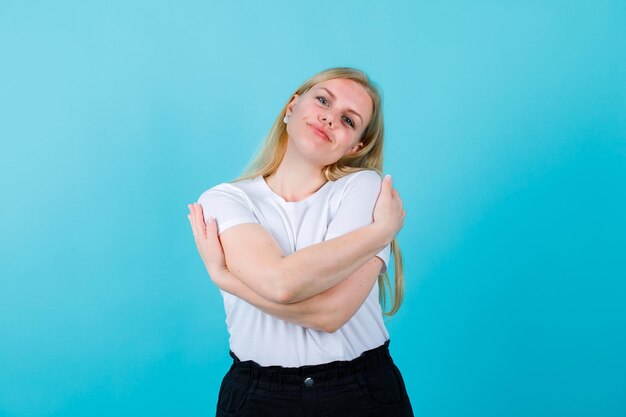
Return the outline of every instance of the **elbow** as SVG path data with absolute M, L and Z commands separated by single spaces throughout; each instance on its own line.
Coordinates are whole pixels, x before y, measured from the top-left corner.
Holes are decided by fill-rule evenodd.
M 295 302 L 293 292 L 286 288 L 279 286 L 272 291 L 271 300 L 272 301 L 279 304 L 290 304 Z
M 318 329 L 319 331 L 331 334 L 336 332 L 341 326 L 337 326 L 332 324 L 327 324 L 324 326 L 322 326 Z
M 268 296 L 270 301 L 280 304 L 291 304 L 300 301 L 299 295 L 296 288 L 293 287 L 294 280 L 281 270 L 277 268 L 271 273 L 272 277 L 271 281 L 272 283 Z
M 325 320 L 324 320 L 316 324 L 315 329 L 322 332 L 329 333 L 334 333 L 340 329 L 346 322 L 346 321 L 339 320 L 336 316 L 332 315 Z
M 355 313 L 355 311 L 351 311 L 343 306 L 339 306 L 341 307 L 329 309 L 328 313 L 323 316 L 318 324 L 319 326 L 318 330 L 328 333 L 334 333 L 340 329 L 351 320 Z

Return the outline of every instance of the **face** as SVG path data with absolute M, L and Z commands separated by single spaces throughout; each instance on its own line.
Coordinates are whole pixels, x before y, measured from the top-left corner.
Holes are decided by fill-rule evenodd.
M 287 128 L 289 139 L 289 146 L 321 166 L 331 165 L 345 155 L 358 151 L 363 145 L 360 139 L 372 116 L 373 108 L 372 100 L 364 87 L 354 81 L 346 79 L 332 79 L 316 84 L 302 95 L 295 95 L 287 108 L 288 121 Z

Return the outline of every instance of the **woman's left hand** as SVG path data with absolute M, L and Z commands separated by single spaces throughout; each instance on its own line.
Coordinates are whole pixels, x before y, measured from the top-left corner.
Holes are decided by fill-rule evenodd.
M 188 216 L 198 251 L 212 280 L 219 286 L 219 282 L 217 282 L 224 271 L 228 271 L 222 246 L 218 237 L 216 221 L 211 216 L 208 226 L 205 223 L 202 208 L 200 204 L 194 203 L 187 206 L 191 212 Z

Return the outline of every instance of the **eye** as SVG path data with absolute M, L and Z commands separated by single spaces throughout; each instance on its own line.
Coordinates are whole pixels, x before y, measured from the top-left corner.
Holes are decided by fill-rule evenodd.
M 325 97 L 321 96 L 317 96 L 316 99 L 325 106 L 329 103 L 328 102 Z
M 355 125 L 352 119 L 346 116 L 344 116 L 344 121 L 353 128 L 355 128 Z

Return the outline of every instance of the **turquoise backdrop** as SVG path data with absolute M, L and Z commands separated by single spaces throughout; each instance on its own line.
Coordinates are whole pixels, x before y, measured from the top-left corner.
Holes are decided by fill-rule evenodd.
M 274 1 L 0 1 L 0 223 L 0 415 L 4 417 L 213 416 L 219 383 L 230 362 L 222 299 L 205 272 L 190 233 L 186 207 L 207 188 L 238 176 L 267 132 L 278 111 L 302 80 L 329 66 L 354 66 L 365 70 L 384 92 L 386 121 L 385 172 L 391 173 L 408 210 L 405 226 L 399 236 L 405 258 L 406 298 L 402 311 L 389 322 L 392 355 L 403 372 L 416 416 L 443 417 L 470 416 L 625 416 L 626 410 L 626 2 L 622 1 Z

